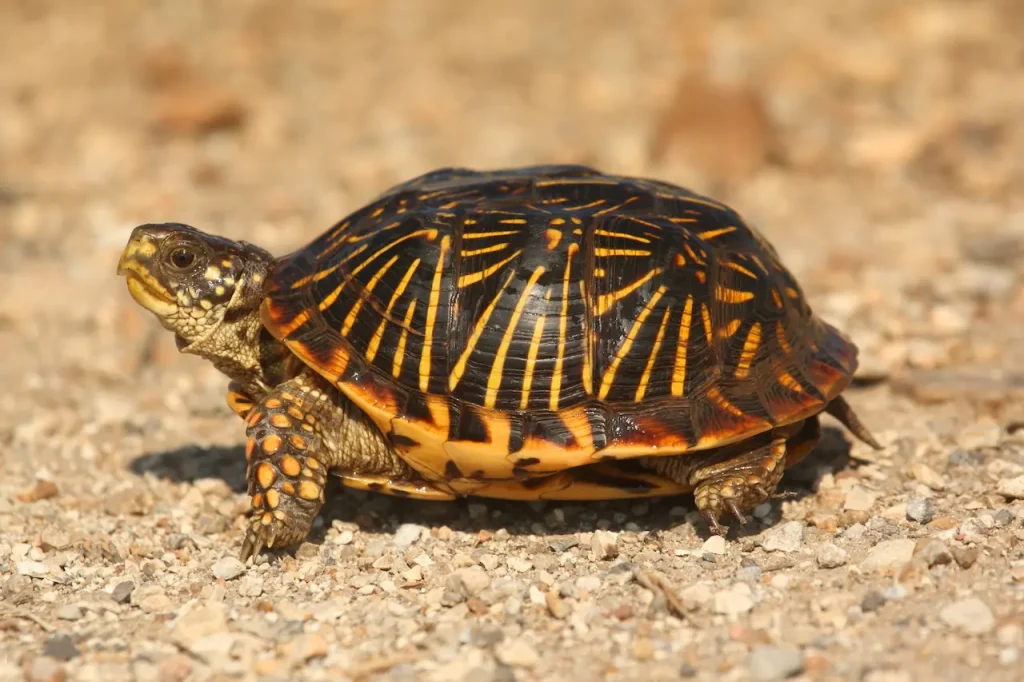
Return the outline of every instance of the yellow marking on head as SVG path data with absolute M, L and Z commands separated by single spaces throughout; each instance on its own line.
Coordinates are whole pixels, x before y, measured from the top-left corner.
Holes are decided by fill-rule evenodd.
M 721 302 L 730 304 L 741 303 L 753 299 L 755 295 L 753 292 L 729 288 L 720 285 L 715 288 L 716 298 Z
M 631 249 L 618 249 L 598 247 L 594 249 L 594 257 L 615 257 L 638 256 L 649 256 L 652 252 L 647 250 Z
M 263 462 L 256 466 L 256 475 L 257 483 L 264 489 L 269 488 L 276 481 L 276 473 L 273 466 L 267 462 Z
M 637 280 L 626 286 L 618 290 L 603 294 L 598 297 L 595 313 L 601 315 L 608 311 L 614 303 L 628 295 L 639 288 L 648 281 L 662 272 L 662 268 L 654 268 Z
M 583 234 L 582 229 L 574 229 L 573 232 L 574 235 L 580 236 Z
M 758 279 L 757 274 L 737 262 L 731 261 L 724 261 L 723 266 L 745 275 L 753 279 Z
M 779 321 L 776 325 L 776 334 L 777 340 L 784 353 L 789 354 L 792 352 L 792 348 L 788 341 L 783 323 Z
M 687 296 L 680 323 L 671 388 L 672 396 L 681 397 L 684 392 L 686 375 L 688 344 L 692 321 L 693 296 Z
M 306 450 L 308 446 L 306 440 L 297 434 L 293 434 L 289 436 L 289 442 L 292 447 L 298 450 Z
M 666 290 L 666 286 L 660 286 L 655 291 L 645 306 L 638 315 L 626 337 L 610 363 L 603 377 L 598 396 L 599 400 L 605 400 L 614 382 L 615 375 L 620 364 L 629 351 L 639 332 L 649 315 Z
M 545 231 L 545 236 L 547 243 L 547 249 L 552 252 L 558 245 L 562 236 L 562 231 L 550 228 Z
M 504 365 L 508 350 L 517 325 L 528 300 L 530 292 L 545 271 L 544 266 L 539 266 L 533 272 L 515 306 L 496 353 L 488 380 L 484 403 L 485 407 L 494 408 L 502 378 Z
M 706 304 L 702 303 L 701 306 L 701 315 L 707 341 L 709 347 L 714 347 L 714 338 L 712 324 L 709 311 Z
M 392 376 L 397 379 L 401 376 L 402 366 L 410 322 L 413 316 L 417 301 L 412 299 L 407 310 L 401 330 L 400 338 L 393 359 Z
M 481 271 L 461 276 L 458 281 L 458 286 L 462 288 L 471 284 L 484 280 L 499 270 L 522 253 L 522 249 L 516 251 L 508 257 Z
M 477 249 L 462 251 L 461 256 L 466 258 L 502 250 L 509 247 L 510 243 L 506 242 Z
M 639 382 L 635 396 L 635 402 L 641 402 L 646 392 L 653 370 L 655 360 L 661 347 L 669 318 L 671 308 L 667 306 L 661 322 L 652 348 Z
M 744 346 L 739 358 L 734 376 L 738 379 L 745 379 L 748 375 L 756 354 L 761 342 L 761 323 L 755 322 L 751 327 L 746 339 Z
M 262 493 L 255 493 L 251 498 L 251 507 L 254 509 L 261 509 L 264 504 L 264 498 Z
M 516 225 L 523 225 L 527 224 L 527 220 L 523 218 L 507 218 L 499 220 L 499 224 Z
M 346 337 L 351 329 L 363 305 L 368 298 L 364 296 L 360 296 L 344 320 L 341 331 L 341 336 Z M 373 276 L 366 285 L 364 292 L 366 294 L 372 293 L 374 289 L 380 280 L 397 260 L 400 257 L 396 254 L 389 259 Z
M 262 282 L 264 278 L 262 274 L 260 273 L 253 273 L 252 277 L 253 281 L 257 284 Z M 244 280 L 239 280 L 239 284 L 240 283 Z
M 573 216 L 569 218 L 574 224 L 579 225 L 583 225 L 582 221 L 579 217 Z
M 271 455 L 276 453 L 280 448 L 282 444 L 282 440 L 280 436 L 272 433 L 266 436 L 262 442 L 261 447 L 265 454 Z
M 684 266 L 688 263 L 682 253 L 677 252 L 674 258 L 675 264 L 680 267 Z
M 446 234 L 442 239 L 427 309 L 426 316 L 425 338 L 421 354 L 419 371 L 420 375 L 420 388 L 424 393 L 428 389 L 431 371 L 432 351 L 432 345 L 435 328 L 436 318 L 440 300 L 442 277 L 445 266 L 445 257 L 450 245 L 450 237 Z
M 269 422 L 271 425 L 277 428 L 291 428 L 291 421 L 287 415 L 278 413 L 271 416 Z
M 255 440 L 250 438 L 247 441 L 245 449 L 245 455 L 248 462 L 251 462 L 254 453 L 255 445 Z
M 214 265 L 209 265 L 206 269 L 204 273 L 204 278 L 208 281 L 214 281 L 220 279 L 222 275 L 221 269 Z
M 707 279 L 705 271 L 701 270 L 697 270 L 693 272 L 695 276 L 701 284 L 705 284 Z
M 583 358 L 583 362 L 582 375 L 584 390 L 587 395 L 593 395 L 592 358 L 593 351 L 589 328 L 585 330 L 585 337 L 582 344 Z M 589 309 L 590 305 L 587 299 L 585 283 L 583 279 L 579 280 L 580 295 Z M 566 315 L 562 314 L 562 319 L 566 319 Z
M 564 225 L 566 221 L 565 222 L 565 218 L 557 217 L 549 220 L 549 225 L 555 226 Z
M 540 345 L 542 332 L 543 332 L 546 318 L 545 315 L 541 315 L 536 321 L 527 356 L 527 363 L 523 380 L 520 407 L 521 411 L 527 409 L 529 402 L 530 391 L 532 386 L 534 368 Z M 546 299 L 550 300 L 550 290 L 548 290 Z
M 223 297 L 226 292 L 225 287 L 221 285 L 217 285 L 214 290 L 216 295 L 219 297 Z
M 212 302 L 206 299 L 199 300 L 200 308 L 207 311 L 211 310 L 213 306 Z
M 499 289 L 495 297 L 485 309 L 474 327 L 467 344 L 456 363 L 449 377 L 449 390 L 453 391 L 463 376 L 467 362 L 487 325 L 492 314 L 498 302 L 505 292 L 506 288 L 515 275 L 514 271 L 509 273 L 505 281 Z
M 522 233 L 518 230 L 510 230 L 506 231 L 476 232 L 464 232 L 463 237 L 464 240 L 482 239 L 494 237 L 517 235 Z M 468 219 L 465 224 L 470 224 Z
M 645 237 L 623 232 L 618 232 L 602 229 L 596 229 L 594 232 L 595 235 L 614 238 L 624 239 L 644 243 L 651 243 L 651 240 Z

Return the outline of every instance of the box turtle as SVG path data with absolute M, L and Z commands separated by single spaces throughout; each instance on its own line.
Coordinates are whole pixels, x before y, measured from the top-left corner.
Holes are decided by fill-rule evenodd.
M 276 259 L 260 247 L 204 233 L 183 224 L 147 224 L 135 228 L 118 264 L 133 298 L 174 333 L 180 351 L 207 358 L 230 379 L 228 403 L 245 421 L 251 514 L 241 557 L 303 541 L 323 504 L 326 476 L 335 473 L 346 486 L 414 498 L 444 500 L 469 495 L 511 499 L 594 500 L 692 493 L 712 532 L 723 533 L 726 514 L 743 521 L 745 512 L 772 497 L 785 469 L 803 457 L 819 438 L 818 414 L 826 411 L 873 448 L 878 445 L 841 396 L 857 366 L 857 347 L 839 331 L 816 317 L 772 246 L 733 210 L 717 201 L 657 180 L 609 175 L 585 166 L 563 165 L 484 171 L 442 168 L 395 186 L 292 254 Z

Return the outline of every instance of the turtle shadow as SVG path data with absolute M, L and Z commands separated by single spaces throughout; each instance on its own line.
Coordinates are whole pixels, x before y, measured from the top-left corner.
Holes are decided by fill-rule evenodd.
M 534 535 L 555 536 L 600 530 L 664 532 L 685 527 L 702 539 L 710 536 L 709 530 L 695 509 L 691 495 L 669 497 L 586 502 L 538 501 L 523 502 L 480 498 L 467 498 L 441 502 L 410 499 L 343 488 L 338 479 L 331 477 L 327 487 L 327 502 L 308 540 L 315 544 L 323 544 L 327 529 L 335 523 L 354 524 L 362 533 L 389 534 L 400 525 L 408 523 L 472 533 L 505 531 L 512 535 Z M 247 488 L 244 446 L 190 446 L 139 456 L 129 466 L 138 475 L 149 474 L 169 481 L 190 483 L 207 478 L 220 478 L 234 493 L 245 493 Z M 815 493 L 822 478 L 851 466 L 850 443 L 841 429 L 823 425 L 820 441 L 800 463 L 787 470 L 779 489 L 789 499 L 801 499 Z M 738 539 L 759 534 L 766 524 L 770 527 L 782 517 L 777 500 L 762 521 L 749 521 L 741 526 L 733 520 L 728 537 Z

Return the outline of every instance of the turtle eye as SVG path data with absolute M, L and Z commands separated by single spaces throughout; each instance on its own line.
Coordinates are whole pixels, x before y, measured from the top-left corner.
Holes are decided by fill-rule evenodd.
M 188 249 L 179 247 L 170 252 L 168 259 L 169 263 L 174 267 L 180 270 L 184 270 L 193 265 L 196 259 L 195 253 Z

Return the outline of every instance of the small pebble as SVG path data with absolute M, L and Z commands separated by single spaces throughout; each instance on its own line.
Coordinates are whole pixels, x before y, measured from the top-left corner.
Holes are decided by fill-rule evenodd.
M 246 570 L 245 565 L 237 558 L 232 556 L 228 556 L 220 559 L 215 562 L 212 567 L 212 571 L 215 578 L 225 580 L 232 580 L 242 575 Z
M 727 544 L 725 538 L 719 535 L 712 535 L 703 544 L 701 548 L 701 553 L 708 553 L 718 555 L 726 554 L 726 548 Z
M 962 429 L 956 436 L 957 443 L 964 449 L 991 448 L 996 447 L 1000 442 L 1002 430 L 999 425 L 990 419 L 985 418 Z
M 536 650 L 522 638 L 504 641 L 495 646 L 494 655 L 499 662 L 510 667 L 531 668 L 539 662 L 539 656 Z
M 874 505 L 878 497 L 876 493 L 871 492 L 860 486 L 855 486 L 847 493 L 844 504 L 844 509 L 850 511 L 869 511 Z
M 999 480 L 996 485 L 996 492 L 1001 495 L 1009 499 L 1024 499 L 1024 475 L 1020 475 L 1012 478 L 1004 478 Z
M 802 546 L 805 527 L 804 522 L 792 521 L 778 525 L 764 532 L 764 536 L 761 544 L 764 550 L 770 552 L 777 551 L 787 553 L 797 551 Z
M 57 608 L 56 615 L 58 619 L 70 621 L 77 621 L 83 617 L 82 609 L 76 605 L 67 604 Z
M 882 607 L 885 603 L 886 599 L 882 592 L 876 589 L 873 589 L 868 591 L 862 599 L 860 605 L 863 612 L 867 613 L 875 611 Z
M 911 560 L 915 546 L 915 541 L 908 539 L 894 539 L 880 542 L 871 549 L 866 557 L 861 563 L 862 569 L 870 571 L 896 569 Z
M 618 538 L 618 534 L 606 531 L 598 530 L 593 533 L 591 545 L 592 552 L 595 560 L 608 560 L 616 558 L 620 554 L 617 546 Z
M 426 529 L 424 527 L 417 524 L 406 523 L 399 526 L 392 539 L 394 546 L 401 550 L 406 550 L 419 540 Z
M 136 587 L 132 581 L 122 581 L 115 585 L 110 594 L 113 600 L 118 603 L 127 603 Z
M 760 682 L 772 682 L 785 679 L 796 675 L 803 671 L 804 665 L 804 655 L 798 648 L 789 646 L 759 646 L 752 651 L 749 662 L 750 679 Z
M 930 499 L 924 498 L 914 498 L 907 503 L 906 514 L 906 519 L 924 525 L 930 522 L 934 516 L 934 507 Z
M 73 638 L 70 634 L 58 632 L 50 636 L 46 641 L 43 648 L 43 654 L 60 661 L 69 661 L 78 656 L 78 650 Z
M 34 658 L 25 673 L 25 678 L 26 682 L 64 682 L 66 679 L 66 671 L 62 662 L 52 657 L 43 655 Z M 13 677 L 10 679 L 17 679 Z
M 951 603 L 939 610 L 939 618 L 948 625 L 967 634 L 978 635 L 987 633 L 995 628 L 995 618 L 989 606 L 977 597 L 971 597 Z
M 491 583 L 491 578 L 482 568 L 478 567 L 462 568 L 456 572 L 458 583 L 463 594 L 467 597 L 473 597 L 478 595 L 489 587 Z
M 929 567 L 948 564 L 953 561 L 953 556 L 946 544 L 939 540 L 934 538 L 927 538 L 919 540 L 914 550 L 914 556 L 923 560 Z
M 836 568 L 845 565 L 848 561 L 848 553 L 843 549 L 831 542 L 826 542 L 819 547 L 817 552 L 816 559 L 819 566 L 827 569 Z
M 722 615 L 734 616 L 748 612 L 754 607 L 753 593 L 749 585 L 743 582 L 737 582 L 727 589 L 714 594 L 714 611 Z
M 566 551 L 571 548 L 579 545 L 579 536 L 567 536 L 567 537 L 555 539 L 549 542 L 549 546 L 555 553 L 561 553 Z

